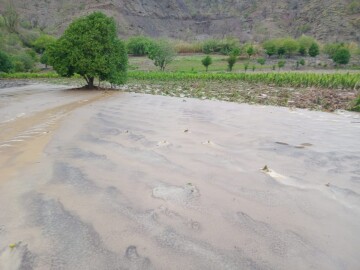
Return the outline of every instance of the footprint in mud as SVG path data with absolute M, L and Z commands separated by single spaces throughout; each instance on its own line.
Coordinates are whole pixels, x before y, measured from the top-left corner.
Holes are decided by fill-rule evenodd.
M 195 221 L 189 218 L 185 217 L 180 214 L 176 212 L 171 210 L 163 205 L 156 210 L 157 214 L 163 215 L 171 220 L 176 222 L 176 223 L 186 227 L 187 229 L 191 229 L 193 231 L 200 231 L 202 226 L 201 226 L 200 222 Z
M 184 186 L 162 186 L 154 188 L 152 192 L 152 196 L 155 198 L 160 199 L 167 201 L 170 201 L 187 206 L 191 206 L 200 196 L 199 190 L 193 185 L 189 183 Z
M 128 268 L 125 269 L 143 270 L 148 269 L 153 269 L 151 262 L 147 257 L 143 257 L 139 255 L 136 246 L 135 246 L 132 245 L 127 248 L 125 254 L 126 263 Z
M 34 266 L 34 261 L 35 257 L 34 256 L 29 250 L 27 246 L 27 245 L 21 243 L 21 242 L 17 242 L 19 243 L 9 245 L 9 246 L 4 249 L 0 251 L 0 269 L 13 270 L 19 270 L 17 269 L 26 270 L 32 270 Z

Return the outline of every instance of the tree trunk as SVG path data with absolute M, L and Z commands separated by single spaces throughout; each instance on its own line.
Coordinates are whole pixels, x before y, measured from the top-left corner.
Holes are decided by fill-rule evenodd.
M 94 77 L 89 77 L 85 75 L 84 77 L 83 75 L 83 77 L 87 83 L 87 85 L 85 87 L 88 89 L 92 89 L 96 88 L 94 86 Z

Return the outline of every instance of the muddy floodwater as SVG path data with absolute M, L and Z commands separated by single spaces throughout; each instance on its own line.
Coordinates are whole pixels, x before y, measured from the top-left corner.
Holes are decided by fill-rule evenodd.
M 360 114 L 347 112 L 327 113 L 267 106 L 256 106 L 216 101 L 178 98 L 118 92 L 67 90 L 65 86 L 7 83 L 0 92 L 0 269 L 71 269 L 108 270 L 127 269 L 278 269 L 335 269 L 360 270 Z

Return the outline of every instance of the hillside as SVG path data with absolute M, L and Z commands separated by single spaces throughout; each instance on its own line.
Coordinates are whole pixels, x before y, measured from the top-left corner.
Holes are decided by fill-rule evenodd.
M 22 24 L 32 27 L 38 27 L 51 34 L 60 34 L 74 18 L 96 10 L 100 10 L 115 17 L 119 26 L 119 34 L 126 36 L 137 34 L 144 34 L 152 36 L 165 36 L 187 40 L 214 37 L 235 36 L 244 41 L 261 41 L 268 38 L 290 35 L 295 37 L 304 33 L 313 36 L 322 41 L 353 41 L 360 42 L 360 31 L 356 31 L 360 26 L 360 3 L 356 0 L 214 0 L 135 0 L 131 1 L 121 0 L 102 1 L 98 0 L 82 0 L 78 1 L 64 0 L 10 0 L 15 3 L 17 10 L 21 14 Z M 4 10 L 6 0 L 0 0 L 0 9 Z

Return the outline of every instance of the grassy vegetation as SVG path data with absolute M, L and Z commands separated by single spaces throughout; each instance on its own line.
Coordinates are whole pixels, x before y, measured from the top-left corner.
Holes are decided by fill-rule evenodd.
M 23 72 L 19 73 L 1 73 L 0 71 L 0 79 L 31 79 L 50 78 L 60 78 L 60 74 L 59 76 L 56 72 L 36 73 L 27 73 Z
M 359 97 L 355 100 L 354 104 L 351 109 L 353 111 L 360 112 L 360 96 L 357 96 Z
M 344 74 L 325 74 L 303 73 L 292 73 L 288 72 L 282 73 L 201 73 L 179 72 L 153 72 L 131 71 L 129 74 L 129 78 L 140 80 L 170 81 L 181 80 L 191 80 L 222 81 L 243 81 L 251 83 L 260 83 L 278 86 L 303 87 L 314 87 L 334 89 L 360 89 L 360 74 L 356 73 L 352 74 L 348 73 Z
M 251 83 L 258 83 L 276 86 L 301 87 L 310 87 L 334 89 L 347 89 L 360 90 L 360 73 L 342 73 L 324 74 L 287 72 L 281 73 L 276 72 L 270 73 L 208 73 L 186 72 L 161 72 L 153 71 L 149 72 L 139 71 L 130 71 L 128 74 L 128 78 L 132 80 L 145 81 L 161 81 L 165 82 L 194 80 L 199 81 L 241 81 Z M 0 73 L 0 78 L 16 79 L 59 78 L 59 74 L 52 72 L 47 73 Z

